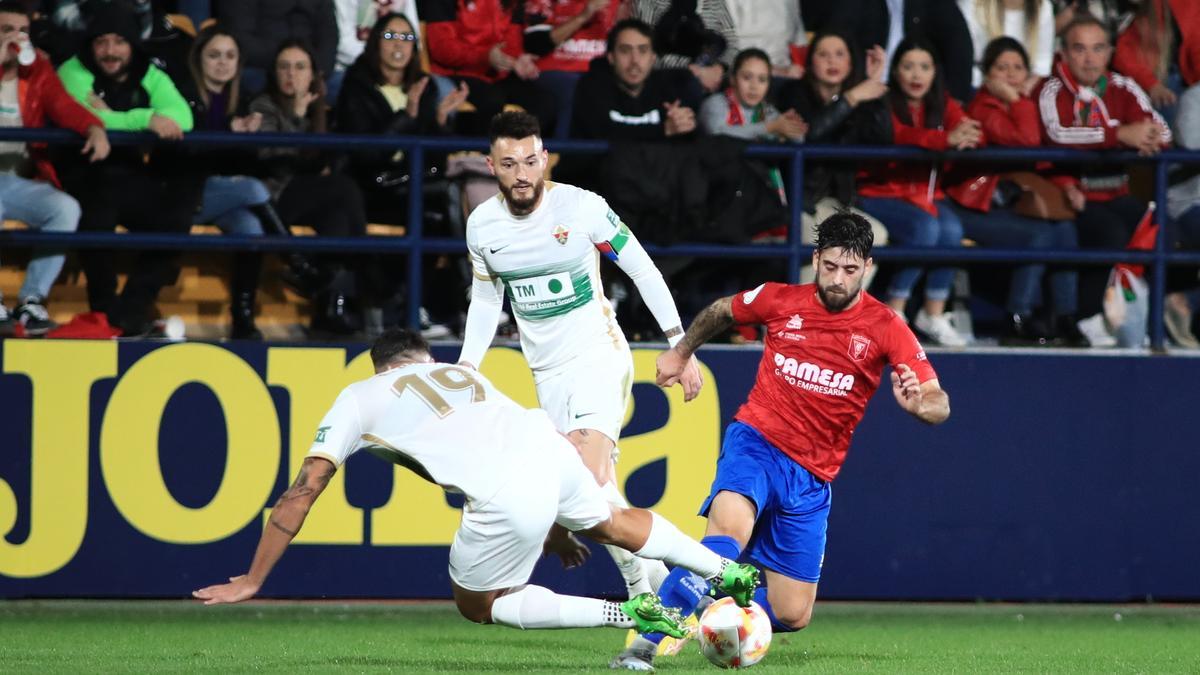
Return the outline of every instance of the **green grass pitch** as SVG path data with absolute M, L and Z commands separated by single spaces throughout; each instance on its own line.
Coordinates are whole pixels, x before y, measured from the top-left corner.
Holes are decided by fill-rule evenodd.
M 615 630 L 523 631 L 467 623 L 448 603 L 256 603 L 212 608 L 183 601 L 0 601 L 0 672 L 295 672 L 605 672 L 608 659 L 622 644 L 625 633 Z M 1126 605 L 980 605 L 819 603 L 812 626 L 803 632 L 776 636 L 770 652 L 754 672 L 1002 673 L 1137 673 L 1200 672 L 1200 606 Z M 660 658 L 659 673 L 716 672 L 691 644 L 681 656 Z

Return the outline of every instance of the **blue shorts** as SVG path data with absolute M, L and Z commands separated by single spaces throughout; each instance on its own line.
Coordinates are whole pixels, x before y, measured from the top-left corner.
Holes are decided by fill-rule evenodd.
M 721 490 L 742 495 L 752 501 L 756 508 L 756 524 L 743 555 L 766 568 L 796 580 L 812 583 L 818 582 L 825 550 L 827 523 L 831 502 L 831 486 L 811 473 L 770 443 L 754 427 L 735 421 L 727 428 L 711 490 L 699 513 L 706 517 L 712 501 Z

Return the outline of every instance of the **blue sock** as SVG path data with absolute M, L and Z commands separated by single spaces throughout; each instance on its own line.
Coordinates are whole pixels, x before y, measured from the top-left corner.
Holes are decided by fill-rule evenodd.
M 768 600 L 768 588 L 760 586 L 756 591 L 753 597 L 754 602 L 760 605 L 766 613 L 770 620 L 774 632 L 778 633 L 783 632 L 795 632 L 794 628 L 788 625 L 781 623 L 777 618 Z
M 663 605 L 679 609 L 685 618 L 694 612 L 701 598 L 707 594 L 710 588 L 708 581 L 689 571 L 681 568 L 674 568 L 657 591 Z M 727 536 L 710 536 L 702 539 L 700 543 L 724 558 L 734 560 L 740 555 L 741 549 L 736 540 Z M 642 635 L 656 645 L 666 636 L 660 633 Z

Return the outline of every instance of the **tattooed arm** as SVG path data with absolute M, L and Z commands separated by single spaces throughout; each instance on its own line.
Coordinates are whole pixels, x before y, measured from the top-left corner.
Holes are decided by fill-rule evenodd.
M 669 387 L 677 382 L 695 351 L 709 340 L 729 329 L 734 323 L 732 312 L 732 296 L 719 299 L 708 306 L 697 316 L 678 344 L 660 354 L 657 360 L 657 384 L 662 387 Z
M 296 480 L 279 498 L 271 512 L 268 524 L 264 530 L 249 570 L 246 574 L 230 578 L 229 583 L 210 586 L 193 592 L 194 597 L 205 600 L 205 604 L 233 603 L 251 598 L 257 593 L 269 573 L 300 529 L 312 505 L 336 471 L 335 465 L 327 459 L 311 456 L 305 458 Z

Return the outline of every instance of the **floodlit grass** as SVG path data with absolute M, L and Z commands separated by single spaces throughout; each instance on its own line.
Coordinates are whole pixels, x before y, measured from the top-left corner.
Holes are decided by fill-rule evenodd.
M 603 671 L 625 636 L 617 630 L 524 631 L 469 624 L 447 603 L 254 603 L 229 607 L 205 607 L 190 602 L 0 601 L 0 672 L 324 672 L 331 671 L 518 672 Z M 771 651 L 755 672 L 1012 673 L 1155 673 L 1200 671 L 1200 606 L 857 604 L 819 603 L 812 627 L 800 633 L 776 636 Z M 681 656 L 658 659 L 661 673 L 716 672 L 692 645 Z

